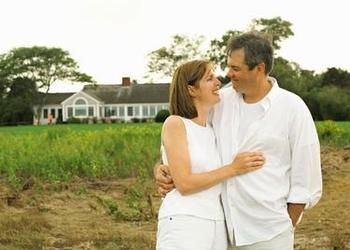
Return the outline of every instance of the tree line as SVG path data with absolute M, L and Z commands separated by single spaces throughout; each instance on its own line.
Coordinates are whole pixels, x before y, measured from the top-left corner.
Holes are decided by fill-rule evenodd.
M 15 48 L 4 54 L 0 55 L 0 125 L 23 124 L 31 124 L 33 119 L 33 106 L 35 102 L 39 107 L 36 115 L 40 116 L 42 107 L 45 103 L 45 95 L 38 95 L 39 92 L 48 93 L 52 84 L 58 80 L 72 82 L 78 82 L 95 83 L 92 77 L 80 71 L 77 62 L 70 56 L 68 52 L 60 48 L 51 48 L 35 46 Z M 274 67 L 271 75 L 277 78 L 280 86 L 301 96 L 310 109 L 315 120 L 350 120 L 350 73 L 343 69 L 332 67 L 321 73 L 303 69 L 296 63 L 281 57 L 276 57 Z M 183 62 L 197 58 L 207 58 L 224 71 L 226 66 L 226 45 L 229 38 L 243 32 L 238 30 L 229 30 L 219 38 L 211 40 L 208 50 L 202 50 L 204 36 L 191 37 L 177 34 L 173 36 L 171 44 L 152 51 L 148 56 L 148 73 L 147 78 L 152 82 L 153 77 L 171 77 L 176 67 Z M 275 51 L 281 49 L 281 42 L 294 35 L 291 23 L 279 17 L 268 19 L 253 19 L 248 29 L 260 31 L 270 35 Z M 218 76 L 224 85 L 227 81 L 226 76 Z

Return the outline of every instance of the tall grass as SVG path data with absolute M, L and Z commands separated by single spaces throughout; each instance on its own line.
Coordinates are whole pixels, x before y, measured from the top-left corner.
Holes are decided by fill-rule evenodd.
M 47 180 L 68 180 L 73 176 L 96 177 L 112 176 L 126 177 L 152 174 L 153 165 L 159 157 L 160 124 L 141 124 L 132 126 L 127 125 L 111 126 L 96 130 L 76 130 L 77 127 L 65 126 L 50 127 L 46 126 L 46 129 L 39 132 L 33 130 L 30 132 L 19 135 L 16 133 L 0 133 L 0 173 L 7 176 L 11 182 L 20 182 L 30 176 L 35 176 Z

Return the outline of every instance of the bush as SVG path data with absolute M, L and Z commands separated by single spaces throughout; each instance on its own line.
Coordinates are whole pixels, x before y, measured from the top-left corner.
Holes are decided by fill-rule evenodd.
M 73 117 L 71 117 L 67 119 L 66 123 L 71 124 L 81 124 L 82 123 L 81 119 Z
M 319 137 L 322 140 L 328 141 L 332 141 L 334 142 L 341 138 L 345 135 L 345 130 L 339 127 L 334 121 L 330 120 L 326 120 L 326 121 L 318 123 L 317 124 L 317 129 Z
M 168 110 L 160 110 L 157 114 L 155 118 L 155 122 L 159 123 L 163 123 L 167 118 L 169 115 L 170 117 L 170 114 Z

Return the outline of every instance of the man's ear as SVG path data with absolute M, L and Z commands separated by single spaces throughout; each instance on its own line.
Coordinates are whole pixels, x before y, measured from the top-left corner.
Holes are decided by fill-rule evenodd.
M 260 72 L 264 73 L 265 75 L 265 70 L 266 66 L 265 63 L 262 62 L 256 65 L 256 67 L 257 71 Z
M 189 85 L 188 84 L 188 88 L 187 86 L 189 93 L 189 95 L 192 97 L 196 97 L 197 93 L 197 91 L 196 87 Z

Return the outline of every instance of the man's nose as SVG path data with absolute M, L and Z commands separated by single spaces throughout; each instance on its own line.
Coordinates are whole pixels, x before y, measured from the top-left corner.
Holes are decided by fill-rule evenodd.
M 221 82 L 217 77 L 216 79 L 216 84 L 220 89 L 221 83 Z

